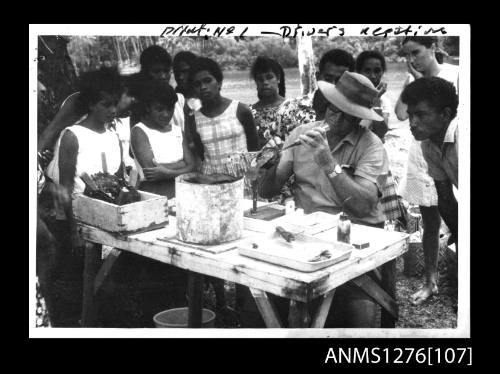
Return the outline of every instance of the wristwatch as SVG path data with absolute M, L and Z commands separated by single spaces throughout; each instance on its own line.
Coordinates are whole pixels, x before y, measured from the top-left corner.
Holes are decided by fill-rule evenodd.
M 330 178 L 333 178 L 342 173 L 342 167 L 338 164 L 337 163 L 334 167 L 333 171 L 332 171 L 326 175 Z

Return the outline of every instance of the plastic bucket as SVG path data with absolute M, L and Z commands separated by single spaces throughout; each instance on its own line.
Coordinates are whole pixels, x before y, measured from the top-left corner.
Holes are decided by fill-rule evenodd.
M 183 307 L 181 308 L 176 308 L 163 311 L 155 315 L 153 318 L 156 328 L 188 328 L 188 307 Z M 208 309 L 202 309 L 202 328 L 213 328 L 214 326 L 216 316 L 214 312 Z

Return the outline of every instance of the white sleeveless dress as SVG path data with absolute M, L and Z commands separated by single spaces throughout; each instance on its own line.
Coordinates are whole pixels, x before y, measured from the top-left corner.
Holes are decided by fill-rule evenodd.
M 102 134 L 79 125 L 74 125 L 64 129 L 61 133 L 56 145 L 53 159 L 47 169 L 46 173 L 54 182 L 59 183 L 59 151 L 61 139 L 67 131 L 71 131 L 76 137 L 78 141 L 78 150 L 76 168 L 73 193 L 82 193 L 86 186 L 80 177 L 84 171 L 90 175 L 103 171 L 103 167 L 101 153 L 105 153 L 108 172 L 112 174 L 116 173 L 119 169 L 122 159 L 118 135 L 113 131 L 107 130 Z
M 183 160 L 182 131 L 180 127 L 173 123 L 172 126 L 172 130 L 168 132 L 162 132 L 151 128 L 140 122 L 133 126 L 139 128 L 146 134 L 149 141 L 154 158 L 157 163 L 171 163 Z M 140 176 L 140 180 L 144 180 L 144 174 L 141 166 L 134 155 L 135 164 Z

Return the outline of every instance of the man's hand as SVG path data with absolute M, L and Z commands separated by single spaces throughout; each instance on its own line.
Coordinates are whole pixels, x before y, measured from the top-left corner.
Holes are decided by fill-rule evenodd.
M 145 178 L 148 181 L 153 181 L 151 182 L 160 181 L 166 179 L 171 178 L 174 176 L 174 172 L 171 170 L 164 167 L 160 165 L 149 168 L 144 168 L 143 170 Z
M 412 66 L 410 56 L 408 56 L 407 55 L 406 60 L 408 71 L 415 79 L 415 80 L 423 77 L 423 74 L 419 72 Z
M 317 128 L 307 131 L 306 133 L 299 136 L 299 140 L 301 140 L 302 144 L 310 149 L 313 154 L 314 160 L 323 171 L 329 171 L 336 163 L 331 153 L 326 136 L 326 130 L 322 128 Z

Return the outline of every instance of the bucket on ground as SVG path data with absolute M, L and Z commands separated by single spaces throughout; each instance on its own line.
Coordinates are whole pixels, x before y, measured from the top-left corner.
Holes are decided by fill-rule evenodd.
M 188 328 L 188 307 L 183 307 L 181 308 L 176 308 L 163 311 L 156 314 L 153 318 L 156 328 Z M 208 309 L 202 308 L 202 328 L 214 328 L 216 314 L 212 311 Z

